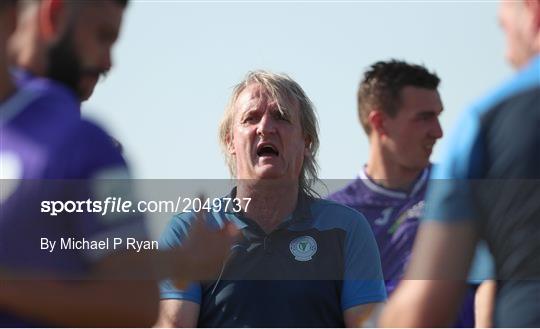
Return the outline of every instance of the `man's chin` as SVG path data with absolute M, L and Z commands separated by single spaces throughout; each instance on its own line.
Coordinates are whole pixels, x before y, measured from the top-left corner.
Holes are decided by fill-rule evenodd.
M 258 173 L 256 179 L 267 180 L 276 180 L 282 178 L 283 178 L 283 176 L 282 174 L 275 171 L 267 170 L 269 171 L 265 171 Z
M 277 166 L 272 164 L 267 164 L 257 167 L 255 173 L 256 175 L 256 179 L 269 180 L 276 180 L 281 179 L 285 177 L 285 174 L 283 170 Z
M 426 161 L 419 162 L 417 163 L 415 167 L 416 167 L 416 170 L 421 171 L 425 169 L 429 164 L 430 163 L 429 160 L 429 156 L 428 158 L 424 160 Z
M 429 158 L 431 157 L 424 155 L 420 156 L 419 156 L 415 159 L 410 159 L 412 160 L 408 163 L 407 168 L 412 171 L 421 171 L 425 169 L 429 164 Z

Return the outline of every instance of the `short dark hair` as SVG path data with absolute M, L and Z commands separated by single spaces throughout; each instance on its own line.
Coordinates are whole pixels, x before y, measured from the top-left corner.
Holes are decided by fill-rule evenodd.
M 434 73 L 430 72 L 423 66 L 393 59 L 388 61 L 380 61 L 374 64 L 365 72 L 363 80 L 360 83 L 357 95 L 357 103 L 359 119 L 365 131 L 369 136 L 371 129 L 368 120 L 369 114 L 375 107 L 392 117 L 397 114 L 400 103 L 400 95 L 401 91 L 404 87 L 409 86 L 436 90 L 440 82 L 439 77 Z

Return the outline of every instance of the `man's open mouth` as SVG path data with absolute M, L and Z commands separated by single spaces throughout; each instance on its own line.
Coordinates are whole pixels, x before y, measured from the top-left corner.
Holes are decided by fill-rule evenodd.
M 259 157 L 270 156 L 279 156 L 279 152 L 277 148 L 273 145 L 269 143 L 262 143 L 258 145 L 257 150 L 257 154 Z

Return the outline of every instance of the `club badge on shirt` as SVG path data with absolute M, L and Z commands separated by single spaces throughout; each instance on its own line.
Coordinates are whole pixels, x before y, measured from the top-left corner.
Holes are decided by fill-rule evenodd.
M 289 248 L 294 257 L 298 261 L 310 261 L 317 251 L 317 244 L 314 238 L 307 236 L 301 236 L 291 241 Z

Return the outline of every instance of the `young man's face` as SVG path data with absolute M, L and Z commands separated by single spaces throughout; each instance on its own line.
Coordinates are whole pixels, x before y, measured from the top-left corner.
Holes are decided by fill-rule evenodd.
M 382 142 L 384 150 L 392 161 L 405 168 L 412 170 L 421 170 L 427 166 L 433 147 L 438 139 L 442 137 L 443 133 L 439 121 L 438 117 L 443 108 L 439 93 L 435 90 L 407 86 L 402 89 L 400 96 L 400 105 L 395 117 L 390 117 L 385 115 L 383 126 L 385 132 L 382 137 Z
M 74 89 L 83 101 L 91 96 L 100 76 L 109 71 L 112 66 L 111 52 L 112 48 L 118 37 L 122 20 L 124 8 L 114 1 L 94 1 L 89 5 L 82 5 L 74 15 L 74 19 L 58 42 L 49 49 L 49 65 L 47 75 L 51 78 L 62 81 Z
M 506 40 L 506 58 L 515 68 L 519 68 L 525 65 L 534 54 L 534 50 L 532 49 L 531 34 L 532 31 L 530 14 L 527 10 L 523 1 L 501 1 L 499 8 L 499 22 L 505 34 Z
M 235 104 L 235 111 L 229 144 L 229 151 L 236 161 L 236 176 L 240 179 L 283 179 L 295 181 L 299 179 L 307 147 L 300 123 L 299 107 L 298 102 L 292 102 L 285 104 L 287 115 L 282 115 L 278 109 L 276 101 L 270 98 L 265 90 L 258 85 L 252 84 L 245 89 L 239 96 Z

